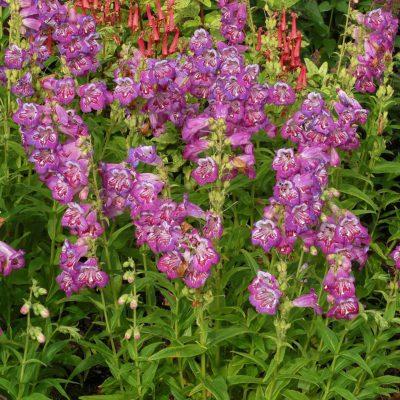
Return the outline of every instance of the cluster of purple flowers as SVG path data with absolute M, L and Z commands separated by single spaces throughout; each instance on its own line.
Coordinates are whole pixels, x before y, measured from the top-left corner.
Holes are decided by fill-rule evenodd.
M 96 57 L 97 53 L 101 50 L 101 46 L 98 41 L 99 35 L 96 30 L 96 21 L 92 16 L 76 15 L 74 8 L 69 8 L 67 13 L 58 23 L 54 28 L 52 36 L 58 46 L 60 54 L 65 57 L 66 63 L 73 75 L 78 76 L 84 76 L 90 71 L 95 72 L 100 65 Z
M 12 271 L 23 268 L 25 264 L 24 251 L 20 250 L 15 250 L 4 242 L 0 241 L 0 275 L 6 276 L 10 275 Z
M 58 80 L 52 75 L 41 80 L 41 87 L 46 95 L 42 104 L 18 100 L 18 110 L 13 114 L 13 119 L 20 127 L 22 143 L 41 180 L 49 187 L 55 200 L 68 206 L 62 219 L 62 225 L 69 228 L 72 235 L 78 236 L 77 242 L 73 244 L 66 240 L 61 251 L 60 260 L 61 273 L 57 278 L 58 283 L 68 296 L 84 287 L 104 287 L 108 281 L 108 276 L 98 268 L 94 240 L 102 233 L 103 229 L 97 219 L 97 210 L 90 204 L 73 202 L 77 199 L 85 202 L 89 193 L 89 176 L 92 151 L 88 128 L 71 104 L 79 95 L 80 107 L 83 112 L 102 109 L 113 100 L 113 96 L 108 92 L 104 82 L 95 82 L 82 85 L 77 90 L 74 79 L 70 75 Z M 99 66 L 96 55 L 100 48 L 94 19 L 89 16 L 77 16 L 74 10 L 55 1 L 37 0 L 23 0 L 20 11 L 25 21 L 25 35 L 38 37 L 31 42 L 43 43 L 45 38 L 44 34 L 50 32 L 73 75 L 81 76 L 95 70 Z M 37 45 L 34 55 L 12 44 L 5 52 L 5 68 L 21 69 L 26 63 L 43 62 L 49 54 L 48 48 L 41 49 L 42 58 L 38 58 Z M 31 97 L 35 94 L 31 73 L 27 72 L 12 88 L 12 93 L 21 98 Z
M 238 44 L 244 41 L 243 29 L 246 19 L 246 7 L 244 3 L 221 1 L 222 19 L 221 32 L 229 43 L 219 42 L 214 46 L 211 35 L 203 29 L 196 30 L 189 42 L 189 53 L 180 55 L 174 60 L 147 59 L 139 52 L 135 52 L 134 57 L 128 60 L 122 60 L 114 73 L 116 85 L 113 96 L 124 106 L 128 106 L 139 97 L 145 99 L 141 110 L 148 113 L 153 135 L 158 136 L 164 132 L 168 120 L 182 130 L 182 138 L 187 143 L 184 153 L 184 157 L 197 163 L 197 167 L 191 176 L 201 185 L 213 182 L 220 176 L 229 179 L 235 176 L 240 170 L 250 177 L 254 177 L 254 150 L 250 138 L 261 129 L 265 129 L 270 137 L 275 136 L 275 128 L 268 119 L 264 111 L 265 104 L 288 105 L 295 101 L 295 94 L 292 88 L 282 81 L 271 86 L 258 84 L 259 65 L 246 65 L 243 53 L 247 48 Z M 239 149 L 241 153 L 230 157 L 229 164 L 224 171 L 218 171 L 219 166 L 214 158 L 209 156 L 197 157 L 207 150 L 212 150 L 213 143 L 205 138 L 210 134 L 210 122 L 223 118 L 226 122 L 225 135 L 233 149 Z M 207 107 L 201 111 L 198 103 L 188 102 L 189 97 L 206 100 Z
M 380 81 L 386 67 L 387 62 L 391 60 L 391 55 L 394 48 L 394 42 L 398 28 L 398 19 L 392 15 L 391 11 L 385 11 L 381 9 L 376 9 L 364 14 L 358 14 L 357 19 L 358 23 L 362 25 L 370 31 L 363 39 L 364 54 L 358 55 L 357 60 L 358 61 L 354 73 L 356 80 L 355 87 L 357 91 L 362 92 L 374 93 L 376 89 L 375 82 Z M 359 31 L 357 28 L 356 35 L 358 41 Z
M 4 60 L 4 66 L 9 69 L 21 69 L 25 63 L 33 63 L 43 66 L 43 62 L 50 56 L 52 39 L 57 44 L 59 52 L 65 59 L 66 64 L 70 69 L 71 73 L 76 76 L 84 76 L 90 71 L 96 71 L 99 65 L 96 55 L 102 49 L 98 41 L 99 36 L 96 30 L 96 22 L 92 16 L 77 15 L 74 9 L 61 4 L 57 1 L 39 0 L 22 0 L 20 4 L 20 14 L 22 18 L 22 32 L 27 37 L 32 37 L 28 51 L 12 43 L 5 51 Z
M 345 94 L 342 90 L 338 90 L 339 102 L 333 103 L 338 117 L 336 122 L 326 107 L 322 96 L 316 93 L 310 93 L 302 103 L 300 111 L 296 112 L 285 124 L 282 129 L 282 136 L 298 144 L 298 149 L 286 148 L 278 150 L 271 166 L 276 171 L 277 181 L 273 189 L 273 196 L 270 200 L 270 205 L 264 209 L 264 218 L 256 223 L 252 233 L 252 244 L 261 246 L 268 253 L 273 246 L 281 253 L 286 255 L 290 254 L 298 238 L 302 239 L 305 250 L 317 247 L 326 255 L 332 268 L 346 264 L 351 266 L 342 270 L 350 273 L 352 260 L 356 261 L 362 266 L 366 263 L 369 239 L 368 231 L 361 225 L 359 219 L 348 211 L 342 211 L 332 204 L 329 198 L 336 194 L 328 190 L 328 167 L 339 165 L 340 161 L 336 148 L 349 150 L 358 146 L 355 125 L 365 123 L 368 115 L 366 110 L 362 109 L 358 102 Z M 335 296 L 335 284 L 331 282 L 325 286 L 334 305 L 327 315 L 339 318 L 350 318 L 355 315 L 342 300 L 356 302 L 354 297 Z
M 103 230 L 100 224 L 97 220 L 97 211 L 89 204 L 70 203 L 61 220 L 62 226 L 69 228 L 71 234 L 78 236 L 78 240 L 75 244 L 71 244 L 68 240 L 65 240 L 60 255 L 59 264 L 62 270 L 56 279 L 61 288 L 68 296 L 84 287 L 93 288 L 106 286 L 109 280 L 107 274 L 103 271 L 99 270 L 97 258 L 94 256 L 90 256 L 90 248 L 96 238 L 102 234 Z
M 103 195 L 104 213 L 109 217 L 114 217 L 129 209 L 133 222 L 136 227 L 136 238 L 139 245 L 147 244 L 154 253 L 161 254 L 157 264 L 160 271 L 164 272 L 169 279 L 182 278 L 188 287 L 197 288 L 203 285 L 210 274 L 210 268 L 219 262 L 219 256 L 213 246 L 211 239 L 222 236 L 222 227 L 220 217 L 211 212 L 205 213 L 201 208 L 188 201 L 186 194 L 182 203 L 176 203 L 170 199 L 158 197 L 165 185 L 156 174 L 138 172 L 136 168 L 140 163 L 157 166 L 161 165 L 161 160 L 157 155 L 154 146 L 141 146 L 130 150 L 127 161 L 119 164 L 102 164 L 101 168 Z M 205 219 L 206 223 L 202 230 L 202 234 L 187 222 L 188 218 Z
M 243 31 L 246 25 L 247 17 L 246 3 L 240 3 L 235 0 L 219 0 L 218 4 L 221 10 L 221 23 L 220 32 L 223 37 L 231 44 L 236 45 L 243 43 L 245 39 L 245 35 Z

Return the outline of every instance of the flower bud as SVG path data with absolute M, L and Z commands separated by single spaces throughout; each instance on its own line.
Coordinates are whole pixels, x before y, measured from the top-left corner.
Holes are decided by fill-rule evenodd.
M 137 308 L 138 304 L 137 299 L 132 299 L 130 303 L 130 308 L 133 310 Z
M 127 294 L 123 294 L 123 295 L 119 297 L 118 302 L 119 305 L 121 305 L 125 304 L 128 299 L 129 295 Z
M 36 339 L 38 342 L 42 344 L 45 343 L 46 339 L 45 335 L 41 332 L 36 336 Z
M 140 333 L 139 328 L 137 327 L 134 328 L 133 336 L 135 340 L 139 340 L 141 336 Z
M 124 337 L 127 341 L 128 340 L 132 337 L 132 328 L 128 329 L 125 333 Z
M 26 315 L 28 314 L 30 309 L 30 304 L 28 303 L 26 303 L 21 307 L 20 312 L 21 314 Z
M 49 311 L 46 307 L 42 307 L 40 311 L 40 316 L 43 318 L 48 318 L 50 314 L 49 315 Z

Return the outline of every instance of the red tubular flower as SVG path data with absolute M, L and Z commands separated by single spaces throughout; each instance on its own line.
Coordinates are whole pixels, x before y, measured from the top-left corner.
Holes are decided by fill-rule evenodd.
M 284 32 L 285 32 L 287 28 L 286 17 L 286 10 L 283 10 L 281 22 L 280 27 L 283 33 Z
M 140 6 L 136 5 L 133 17 L 132 24 L 132 31 L 135 32 L 138 30 L 139 24 L 139 7 Z
M 150 35 L 147 43 L 147 47 L 146 56 L 149 57 L 153 57 L 153 39 Z
M 139 49 L 143 55 L 146 55 L 146 51 L 145 42 L 143 38 L 143 36 L 141 33 L 138 39 L 138 45 Z
M 256 47 L 256 51 L 260 51 L 261 49 L 262 42 L 261 41 L 262 29 L 264 28 L 260 27 L 258 29 L 257 43 Z
M 52 54 L 52 36 L 51 32 L 49 32 L 46 43 L 49 54 Z
M 168 36 L 166 27 L 166 23 L 164 23 L 163 41 L 162 50 L 162 54 L 163 56 L 167 56 L 168 54 Z
M 106 17 L 110 12 L 111 0 L 106 0 L 105 7 L 104 5 L 104 10 L 103 12 Z
M 90 9 L 90 5 L 88 1 L 89 0 L 83 0 L 82 3 L 82 7 L 88 9 Z
M 301 65 L 301 69 L 300 73 L 298 77 L 297 83 L 295 89 L 298 90 L 302 90 L 306 88 L 307 84 L 307 75 L 306 77 L 307 70 L 305 65 Z
M 164 19 L 164 16 L 161 8 L 160 1 L 158 0 L 156 0 L 156 5 L 158 13 L 158 20 L 160 21 Z
M 282 46 L 282 32 L 280 26 L 278 28 L 278 48 L 281 48 Z
M 173 54 L 176 50 L 177 45 L 179 37 L 180 31 L 178 28 L 175 28 L 175 35 L 172 42 L 168 52 L 169 54 Z
M 170 6 L 169 9 L 169 31 L 171 31 L 171 32 L 175 29 L 174 20 L 174 16 L 172 6 Z
M 294 40 L 297 38 L 297 26 L 296 22 L 297 16 L 293 11 L 291 15 L 292 16 L 292 20 L 291 35 L 291 39 Z
M 99 7 L 99 3 L 98 0 L 94 0 L 93 7 L 96 11 Z
M 133 25 L 133 8 L 131 4 L 129 10 L 128 23 L 128 27 L 132 29 Z

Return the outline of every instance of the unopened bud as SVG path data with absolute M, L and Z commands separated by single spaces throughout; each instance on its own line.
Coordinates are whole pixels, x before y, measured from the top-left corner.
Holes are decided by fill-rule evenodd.
M 136 299 L 132 299 L 134 300 L 131 300 L 130 304 L 130 308 L 133 310 L 137 308 L 138 304 L 137 300 Z
M 42 344 L 45 343 L 46 339 L 45 335 L 41 332 L 36 336 L 36 339 L 38 342 Z
M 134 328 L 133 336 L 135 340 L 139 340 L 141 336 L 140 333 L 139 328 L 137 327 Z
M 316 256 L 318 253 L 318 251 L 316 247 L 315 246 L 311 246 L 310 249 L 310 254 L 314 256 Z
M 28 314 L 30 309 L 30 304 L 28 303 L 26 303 L 21 307 L 20 312 L 21 314 L 26 315 Z
M 122 305 L 125 304 L 129 296 L 128 294 L 123 294 L 123 295 L 119 297 L 118 302 L 118 304 Z
M 128 329 L 125 333 L 124 337 L 127 341 L 128 340 L 132 337 L 132 328 Z
M 48 318 L 50 314 L 49 315 L 49 310 L 47 308 L 43 307 L 40 311 L 40 316 L 43 318 Z
M 38 290 L 38 294 L 41 295 L 45 295 L 47 294 L 47 290 L 44 288 L 39 288 Z

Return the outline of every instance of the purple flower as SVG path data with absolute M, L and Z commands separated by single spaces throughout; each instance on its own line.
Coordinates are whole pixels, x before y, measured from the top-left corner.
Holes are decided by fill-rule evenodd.
M 273 85 L 270 89 L 270 101 L 275 105 L 289 105 L 295 103 L 295 93 L 293 89 L 285 82 L 279 81 Z
M 141 162 L 150 165 L 160 165 L 162 161 L 161 160 L 156 151 L 156 146 L 140 146 L 136 148 L 131 148 L 128 152 L 128 157 L 127 162 L 131 163 L 135 167 Z
M 252 245 L 259 245 L 265 250 L 263 251 L 269 252 L 272 247 L 280 244 L 282 237 L 280 230 L 272 220 L 265 218 L 255 223 L 252 233 Z
M 198 55 L 202 54 L 205 50 L 213 48 L 212 47 L 212 39 L 209 33 L 203 29 L 197 29 L 194 33 L 190 40 L 189 46 L 190 50 L 194 52 L 197 56 Z
M 22 103 L 18 98 L 19 109 L 14 113 L 13 117 L 13 121 L 18 124 L 23 126 L 30 127 L 34 127 L 38 125 L 41 114 L 41 106 L 34 103 Z
M 272 167 L 277 173 L 277 179 L 285 178 L 289 178 L 299 171 L 300 165 L 294 153 L 293 149 L 283 149 L 276 150 L 276 155 L 273 160 Z
M 391 258 L 395 261 L 395 267 L 398 269 L 400 269 L 400 245 L 398 245 L 390 254 Z
M 104 82 L 97 82 L 83 85 L 78 89 L 78 95 L 81 97 L 80 102 L 81 111 L 85 112 L 89 112 L 93 110 L 100 110 L 104 109 L 106 105 L 110 103 L 113 100 L 109 97 L 112 96 L 107 90 L 106 86 Z
M 302 308 L 305 307 L 310 307 L 314 309 L 315 314 L 320 315 L 322 314 L 322 310 L 320 306 L 317 304 L 318 298 L 318 297 L 313 288 L 311 288 L 310 293 L 301 296 L 292 301 L 293 306 Z
M 56 281 L 60 287 L 65 293 L 67 297 L 71 296 L 73 292 L 78 292 L 80 288 L 80 287 L 77 281 L 78 273 L 77 271 L 67 271 L 63 270 L 56 278 Z
M 257 276 L 248 287 L 250 294 L 249 300 L 251 304 L 255 307 L 257 312 L 267 314 L 274 315 L 276 314 L 282 292 L 279 289 L 279 285 L 275 277 L 267 272 L 262 271 L 258 271 Z
M 327 313 L 327 317 L 331 318 L 332 317 L 338 319 L 345 319 L 349 320 L 353 319 L 358 315 L 359 311 L 359 304 L 358 300 L 355 296 L 354 298 L 350 298 L 341 300 L 332 307 Z
M 104 288 L 109 282 L 109 278 L 107 274 L 103 271 L 99 270 L 97 263 L 97 259 L 93 257 L 87 260 L 86 262 L 77 264 L 77 268 L 79 272 L 76 281 L 80 287 L 86 286 L 92 289 L 96 288 L 96 287 L 100 288 Z
M 0 274 L 6 276 L 10 275 L 12 271 L 23 268 L 25 264 L 24 251 L 20 250 L 15 250 L 11 247 L 5 243 L 0 241 Z
M 34 90 L 32 86 L 32 76 L 30 72 L 27 72 L 16 84 L 12 86 L 11 91 L 14 95 L 21 97 L 28 97 L 33 96 L 34 92 Z
M 77 265 L 81 257 L 85 256 L 88 251 L 88 245 L 79 243 L 79 240 L 76 244 L 72 244 L 67 240 L 65 240 L 61 250 L 59 264 L 61 268 L 65 271 L 73 271 Z
M 130 104 L 134 99 L 138 97 L 139 93 L 139 85 L 130 78 L 126 77 L 127 78 L 118 78 L 114 80 L 117 84 L 114 91 L 114 98 L 118 100 L 122 104 L 120 105 L 126 106 Z
M 216 161 L 211 157 L 202 158 L 197 160 L 198 167 L 192 171 L 191 175 L 196 181 L 199 185 L 204 185 L 208 183 L 211 183 L 216 181 L 218 177 L 218 167 Z
M 203 233 L 206 238 L 211 239 L 215 238 L 219 238 L 222 236 L 223 230 L 221 216 L 217 214 L 207 210 L 206 215 L 206 223 L 202 230 Z
M 54 88 L 54 93 L 56 97 L 59 102 L 65 105 L 67 105 L 71 103 L 75 97 L 75 84 L 74 80 L 70 77 L 66 77 L 66 78 L 56 81 Z
M 23 49 L 14 44 L 12 44 L 7 48 L 6 48 L 4 56 L 4 62 L 5 66 L 9 69 L 14 69 L 18 70 L 22 69 L 22 67 L 25 61 L 27 61 L 28 57 L 27 52 Z

